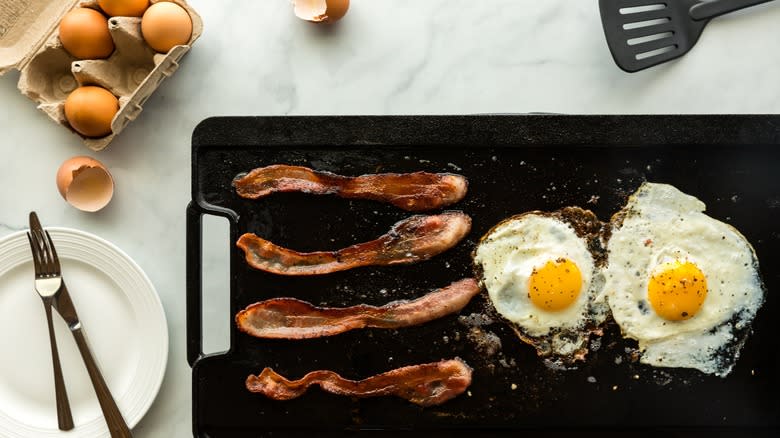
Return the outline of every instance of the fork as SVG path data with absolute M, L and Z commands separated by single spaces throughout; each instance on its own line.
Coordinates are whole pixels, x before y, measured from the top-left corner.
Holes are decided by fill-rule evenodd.
M 30 214 L 31 228 L 38 228 L 33 231 L 33 236 L 40 243 L 41 259 L 49 262 L 50 271 L 47 279 L 53 284 L 55 278 L 59 283 L 59 289 L 52 297 L 51 304 L 65 321 L 75 340 L 87 370 L 110 433 L 111 438 L 132 438 L 132 434 L 123 418 L 91 352 L 83 328 L 64 281 L 62 277 L 60 263 L 55 247 L 48 231 L 44 231 L 37 220 L 37 216 L 34 212 Z
M 30 230 L 27 234 L 31 249 L 35 273 L 35 289 L 42 299 L 47 319 L 53 366 L 58 424 L 59 429 L 65 431 L 73 429 L 74 425 L 71 410 L 63 377 L 53 324 L 52 315 L 53 301 L 61 289 L 61 277 L 56 275 L 52 259 L 46 257 L 42 248 L 42 237 L 40 233 L 40 224 L 36 215 L 33 211 L 30 215 Z

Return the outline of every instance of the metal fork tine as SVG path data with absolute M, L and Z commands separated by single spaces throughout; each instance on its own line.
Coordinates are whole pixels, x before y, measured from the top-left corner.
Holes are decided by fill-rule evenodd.
M 40 274 L 44 276 L 48 276 L 49 272 L 46 260 L 46 256 L 41 239 L 40 233 L 34 230 L 33 235 L 34 241 L 36 244 L 40 266 L 41 265 Z
M 40 230 L 42 230 L 42 226 L 36 213 L 34 211 L 29 213 L 29 219 L 34 246 L 37 249 L 39 262 L 41 266 L 41 275 L 49 275 L 44 245 L 43 236 Z
M 43 232 L 39 231 L 40 237 L 46 258 L 47 267 L 47 271 L 49 275 L 55 275 L 59 273 L 55 268 L 52 255 L 51 246 L 47 240 Z
M 28 242 L 29 240 L 33 259 L 34 268 L 36 276 L 41 275 L 41 270 L 40 257 L 38 249 L 37 244 L 30 232 L 27 232 Z
M 55 245 L 54 245 L 49 233 L 47 229 L 44 232 L 46 236 L 50 253 L 52 260 L 52 269 L 55 274 L 59 274 L 61 270 L 60 266 L 60 262 L 56 250 Z
M 48 253 L 45 240 L 43 239 L 43 235 L 38 231 L 33 231 L 33 234 L 37 243 L 40 253 L 39 255 L 41 260 L 42 270 L 42 274 L 47 276 L 51 275 L 51 270 Z

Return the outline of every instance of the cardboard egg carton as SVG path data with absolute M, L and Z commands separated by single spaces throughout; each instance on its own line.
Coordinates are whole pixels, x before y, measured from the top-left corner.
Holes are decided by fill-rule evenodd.
M 173 47 L 167 54 L 157 53 L 144 41 L 141 32 L 141 17 L 109 17 L 108 24 L 116 49 L 109 58 L 97 60 L 77 60 L 64 49 L 58 35 L 59 22 L 67 12 L 78 7 L 88 7 L 100 10 L 96 0 L 0 0 L 0 75 L 15 67 L 21 73 L 17 88 L 26 96 L 37 103 L 39 108 L 56 122 L 80 136 L 89 148 L 96 151 L 102 150 L 132 121 L 138 117 L 146 101 L 162 82 L 177 70 L 179 62 L 202 32 L 202 19 L 184 0 L 152 0 L 150 2 L 171 1 L 183 7 L 190 15 L 193 25 L 192 35 L 188 44 Z M 82 136 L 70 127 L 64 115 L 64 103 L 70 92 L 82 84 L 103 86 L 119 98 L 119 110 L 112 121 L 112 134 L 101 138 L 89 138 Z

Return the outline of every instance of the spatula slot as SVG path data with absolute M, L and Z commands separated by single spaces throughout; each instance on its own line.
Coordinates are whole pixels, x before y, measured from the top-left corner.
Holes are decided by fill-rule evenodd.
M 640 12 L 628 15 L 624 15 L 620 18 L 627 24 L 635 23 L 639 23 L 661 19 L 665 19 L 669 20 L 673 15 L 668 7 L 663 9 Z
M 621 34 L 624 35 L 627 40 L 633 39 L 637 39 L 643 37 L 660 34 L 668 32 L 675 32 L 676 30 L 674 23 L 670 21 L 660 23 L 652 26 L 648 26 L 625 31 Z
M 628 15 L 637 13 L 653 11 L 666 9 L 668 5 L 661 3 L 657 4 L 653 4 L 640 6 L 621 8 L 619 10 L 620 15 Z
M 627 40 L 628 46 L 633 46 L 647 43 L 665 38 L 672 37 L 674 34 L 674 32 L 664 32 L 662 33 L 654 34 L 631 39 Z
M 668 53 L 677 49 L 678 45 L 672 45 L 653 50 L 637 54 L 635 57 L 638 61 L 661 55 Z
M 667 17 L 662 18 L 658 18 L 656 19 L 637 22 L 627 23 L 623 25 L 623 30 L 629 30 L 643 28 L 663 24 L 668 23 L 672 20 Z

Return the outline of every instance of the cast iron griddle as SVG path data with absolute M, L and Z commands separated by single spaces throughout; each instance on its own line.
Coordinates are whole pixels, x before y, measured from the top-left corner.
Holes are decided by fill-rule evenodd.
M 216 118 L 202 122 L 192 136 L 192 203 L 188 211 L 188 358 L 193 368 L 193 428 L 197 437 L 248 437 L 372 429 L 410 431 L 419 436 L 481 431 L 509 435 L 515 430 L 546 428 L 610 431 L 627 429 L 774 433 L 780 426 L 780 403 L 778 399 L 778 304 L 773 294 L 780 284 L 780 148 L 780 116 L 579 116 L 530 115 L 522 116 L 405 117 L 294 117 Z M 645 180 L 672 184 L 706 202 L 710 216 L 730 223 L 743 232 L 756 249 L 769 295 L 734 371 L 728 378 L 709 377 L 694 370 L 653 368 L 630 361 L 631 342 L 623 340 L 613 325 L 577 370 L 550 370 L 493 312 L 485 293 L 476 298 L 462 312 L 425 325 L 399 330 L 361 330 L 327 338 L 302 341 L 259 340 L 231 330 L 231 348 L 225 355 L 201 355 L 200 258 L 200 215 L 223 215 L 231 221 L 231 272 L 229 318 L 250 303 L 274 297 L 292 296 L 321 305 L 383 304 L 392 300 L 413 298 L 472 274 L 470 253 L 481 236 L 504 217 L 531 210 L 553 210 L 573 205 L 591 209 L 605 221 L 623 205 L 627 196 Z M 301 194 L 281 194 L 257 201 L 242 200 L 232 190 L 231 181 L 240 172 L 275 163 L 295 164 L 350 175 L 380 172 L 456 172 L 470 179 L 468 198 L 455 206 L 473 217 L 473 231 L 459 247 L 418 265 L 359 269 L 320 277 L 290 279 L 249 269 L 234 243 L 243 232 L 251 232 L 298 251 L 336 249 L 375 238 L 410 214 L 380 203 Z M 268 365 L 287 377 L 298 378 L 310 370 L 332 369 L 349 378 L 359 379 L 402 366 L 458 356 L 475 368 L 470 392 L 438 407 L 424 409 L 394 397 L 359 400 L 333 395 L 314 388 L 301 398 L 285 402 L 273 401 L 245 390 L 244 378 Z

